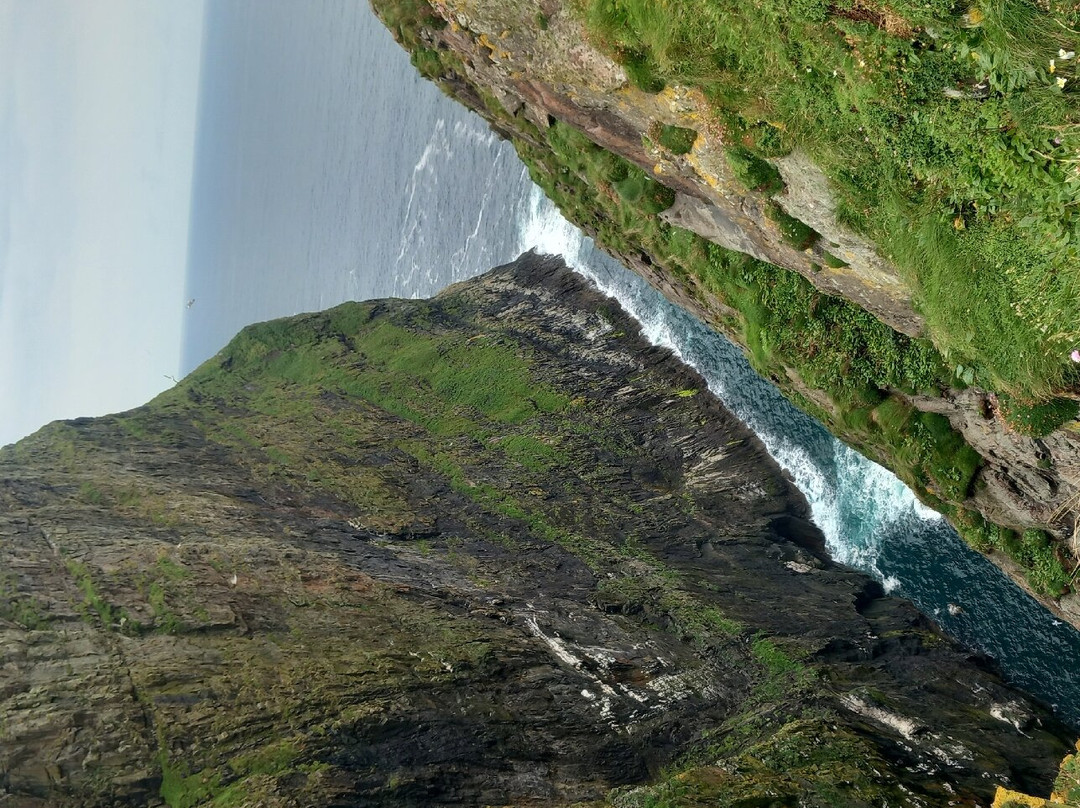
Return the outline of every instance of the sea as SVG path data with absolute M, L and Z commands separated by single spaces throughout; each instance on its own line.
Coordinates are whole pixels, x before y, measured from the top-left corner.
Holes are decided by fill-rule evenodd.
M 512 150 L 479 119 L 418 76 L 406 55 L 365 4 L 349 0 L 208 0 L 205 22 L 188 266 L 183 368 L 188 372 L 213 355 L 245 324 L 357 300 L 387 297 L 421 298 L 513 259 L 528 249 L 559 255 L 637 318 L 650 341 L 668 348 L 703 375 L 712 391 L 756 432 L 805 495 L 834 559 L 874 575 L 889 593 L 911 599 L 958 641 L 995 659 L 1008 678 L 1055 708 L 1060 717 L 1080 730 L 1080 633 L 1047 612 L 982 556 L 968 549 L 944 520 L 925 506 L 891 473 L 843 445 L 752 371 L 740 350 L 600 251 L 544 197 Z

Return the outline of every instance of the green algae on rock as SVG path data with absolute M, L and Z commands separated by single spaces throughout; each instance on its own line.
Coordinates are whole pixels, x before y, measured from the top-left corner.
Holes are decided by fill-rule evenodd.
M 634 321 L 555 259 L 528 256 L 428 301 L 374 301 L 252 326 L 172 391 L 127 414 L 53 424 L 0 453 L 0 561 L 5 572 L 0 630 L 0 801 L 21 805 L 619 805 L 944 805 L 954 800 L 988 802 L 998 784 L 1026 793 L 1047 793 L 1071 738 L 1046 710 L 1002 683 L 985 661 L 954 645 L 907 602 L 887 597 L 868 577 L 830 563 L 803 499 L 749 431 L 721 407 L 694 372 L 643 340 Z

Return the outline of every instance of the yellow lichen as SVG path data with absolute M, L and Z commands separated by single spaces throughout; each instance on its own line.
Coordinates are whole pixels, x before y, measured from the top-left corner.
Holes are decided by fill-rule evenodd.
M 999 786 L 997 789 L 994 800 L 992 804 L 992 808 L 1011 808 L 1014 806 L 1024 806 L 1028 808 L 1045 808 L 1056 803 L 1051 803 L 1046 800 L 1003 788 Z

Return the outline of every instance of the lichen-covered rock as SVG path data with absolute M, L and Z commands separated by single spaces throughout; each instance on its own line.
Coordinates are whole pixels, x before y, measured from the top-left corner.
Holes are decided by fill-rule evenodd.
M 707 804 L 920 805 L 989 800 L 996 785 L 1047 793 L 1070 736 L 1045 710 L 1002 683 L 986 662 L 955 646 L 907 602 L 885 597 L 874 581 L 828 561 L 804 501 L 748 431 L 718 404 L 695 373 L 642 339 L 634 322 L 556 260 L 529 256 L 429 301 L 375 301 L 250 327 L 183 383 L 144 407 L 120 415 L 54 424 L 0 453 L 0 805 L 457 805 L 686 804 Z

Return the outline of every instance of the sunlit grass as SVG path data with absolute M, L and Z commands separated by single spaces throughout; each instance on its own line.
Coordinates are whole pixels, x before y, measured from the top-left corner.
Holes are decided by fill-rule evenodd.
M 739 144 L 732 159 L 748 187 L 764 187 L 767 178 L 750 161 L 796 148 L 808 151 L 833 179 L 844 220 L 873 238 L 909 276 L 933 340 L 952 364 L 974 370 L 978 384 L 1040 400 L 1076 386 L 1079 381 L 1067 355 L 1080 341 L 1075 302 L 1080 299 L 1080 116 L 1076 59 L 1058 56 L 1080 47 L 1073 16 L 1061 9 L 1053 16 L 1022 0 L 992 0 L 967 7 L 949 2 L 826 3 L 821 0 L 757 0 L 752 8 L 727 0 L 691 0 L 667 3 L 644 0 L 579 0 L 577 8 L 595 44 L 638 71 L 647 69 L 658 82 L 696 85 L 705 92 L 729 142 Z

